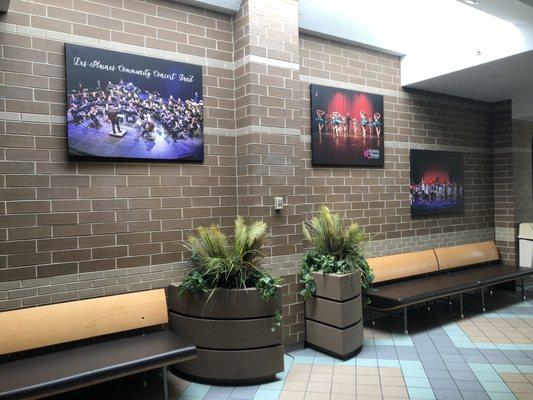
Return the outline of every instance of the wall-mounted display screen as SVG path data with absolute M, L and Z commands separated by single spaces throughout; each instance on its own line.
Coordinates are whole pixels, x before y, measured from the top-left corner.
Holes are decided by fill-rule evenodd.
M 456 213 L 464 212 L 464 189 L 463 166 L 463 154 L 458 152 L 419 150 L 411 149 L 410 154 L 410 200 L 412 216 L 421 216 Z
M 316 165 L 374 166 L 384 166 L 384 125 L 383 96 L 344 89 L 314 85 L 310 87 L 311 107 L 312 163 Z
M 110 158 L 203 161 L 203 119 L 202 70 L 201 66 L 71 44 L 66 44 L 67 125 L 68 147 L 69 155 L 75 157 L 99 157 Z

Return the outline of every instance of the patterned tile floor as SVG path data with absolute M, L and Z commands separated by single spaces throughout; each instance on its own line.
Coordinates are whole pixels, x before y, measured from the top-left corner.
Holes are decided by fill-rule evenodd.
M 487 296 L 487 313 L 480 313 L 480 296 L 465 297 L 465 319 L 459 319 L 457 307 L 446 302 L 437 302 L 431 305 L 431 312 L 422 308 L 409 313 L 410 335 L 403 335 L 402 319 L 395 317 L 378 318 L 375 328 L 368 324 L 364 332 L 364 346 L 356 357 L 346 360 L 339 360 L 311 349 L 296 350 L 285 355 L 285 372 L 279 374 L 274 382 L 253 386 L 229 387 L 214 386 L 188 382 L 174 376 L 171 377 L 171 399 L 176 400 L 395 400 L 405 399 L 436 400 L 484 400 L 533 399 L 533 300 L 520 301 L 518 294 L 498 289 L 492 297 Z M 146 399 L 161 398 L 158 376 L 153 377 L 147 389 L 131 390 L 131 394 L 110 398 Z M 528 297 L 533 298 L 533 287 L 527 291 Z M 75 396 L 70 398 L 82 399 L 86 397 Z M 109 398 L 98 395 L 91 398 Z M 115 388 L 121 385 L 111 384 Z

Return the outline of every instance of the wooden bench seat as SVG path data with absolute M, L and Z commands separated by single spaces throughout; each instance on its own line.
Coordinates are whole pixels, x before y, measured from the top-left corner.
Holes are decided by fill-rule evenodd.
M 162 326 L 168 322 L 165 293 L 163 289 L 155 291 L 141 292 L 5 312 L 0 313 L 0 326 L 5 327 L 5 334 L 0 335 L 0 399 L 25 399 L 42 397 L 161 367 L 166 380 L 166 366 L 193 358 L 197 348 Z M 164 381 L 165 397 L 167 394 L 166 381 Z
M 498 252 L 493 241 L 485 242 L 389 256 L 367 259 L 375 274 L 374 287 L 368 291 L 372 310 L 391 311 L 402 309 L 404 314 L 404 329 L 407 333 L 407 308 L 412 305 L 454 295 L 459 295 L 461 317 L 463 316 L 462 303 L 462 293 L 474 290 L 480 290 L 482 302 L 482 311 L 485 311 L 484 288 L 497 284 L 522 279 L 522 296 L 525 300 L 523 278 L 528 275 L 533 274 L 533 268 L 528 268 L 506 265 L 500 262 Z

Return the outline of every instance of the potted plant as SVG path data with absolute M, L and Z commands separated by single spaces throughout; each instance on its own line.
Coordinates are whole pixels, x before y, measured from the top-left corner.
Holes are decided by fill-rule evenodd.
M 230 241 L 217 225 L 199 228 L 196 235 L 190 237 L 186 246 L 192 253 L 193 269 L 187 274 L 180 285 L 170 285 L 169 296 L 170 315 L 169 320 L 170 329 L 195 344 L 198 349 L 197 358 L 172 366 L 175 371 L 197 380 L 226 384 L 238 384 L 268 380 L 284 369 L 282 344 L 280 279 L 273 276 L 260 267 L 259 262 L 263 255 L 261 250 L 267 238 L 266 223 L 259 221 L 247 225 L 239 216 L 235 221 L 234 239 Z
M 318 216 L 303 225 L 304 236 L 314 247 L 304 255 L 301 279 L 304 286 L 300 293 L 306 300 L 306 344 L 342 358 L 353 355 L 361 348 L 363 339 L 362 304 L 368 302 L 365 300 L 366 293 L 373 279 L 373 274 L 365 258 L 363 244 L 368 240 L 367 236 L 356 223 L 344 228 L 339 215 L 331 213 L 327 207 L 323 206 Z

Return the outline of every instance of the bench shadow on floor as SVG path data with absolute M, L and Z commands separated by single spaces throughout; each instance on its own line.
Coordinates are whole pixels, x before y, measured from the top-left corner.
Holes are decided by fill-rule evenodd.
M 46 398 L 46 400 L 119 400 L 123 399 L 136 400 L 163 400 L 163 390 L 160 370 L 146 372 L 146 387 L 143 383 L 144 377 L 143 373 L 103 383 L 93 386 Z M 177 399 L 187 387 L 189 383 L 169 372 L 168 377 L 169 399 Z

